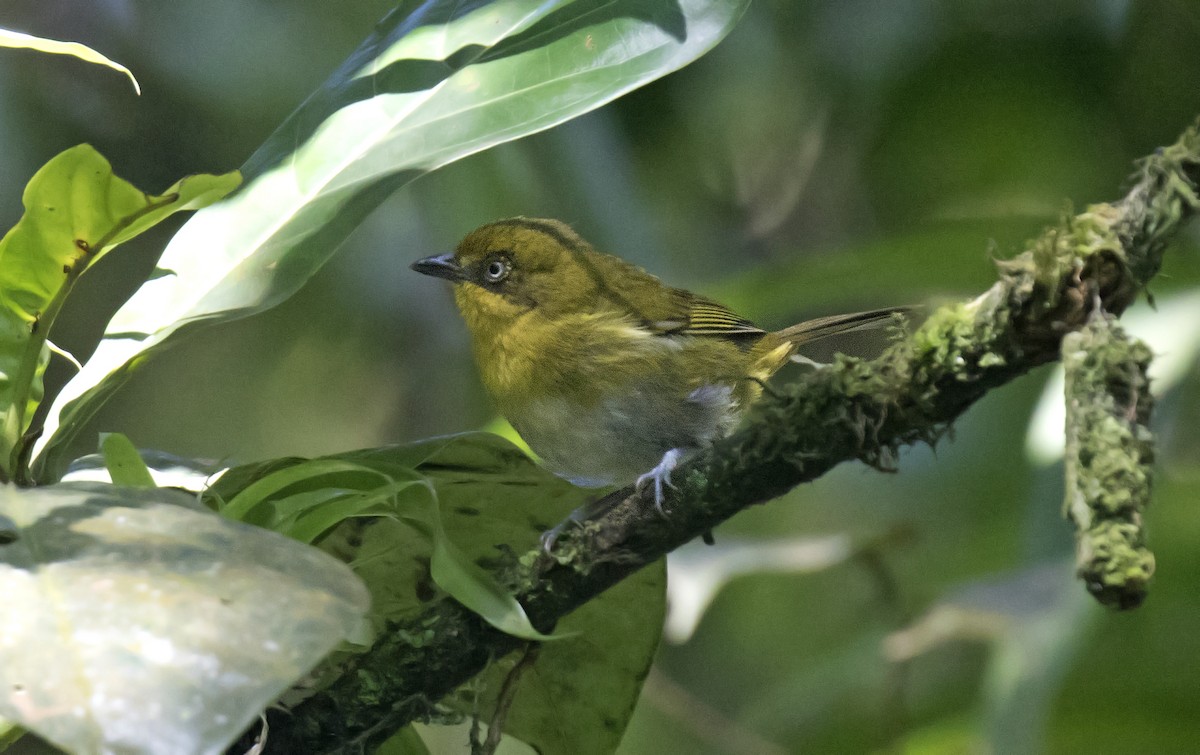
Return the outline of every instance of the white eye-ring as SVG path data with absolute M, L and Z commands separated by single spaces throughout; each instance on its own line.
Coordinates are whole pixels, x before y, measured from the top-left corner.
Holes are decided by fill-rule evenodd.
M 511 270 L 511 264 L 507 257 L 501 256 L 495 256 L 488 260 L 484 270 L 484 276 L 487 281 L 491 283 L 498 283 L 504 280 L 509 274 Z

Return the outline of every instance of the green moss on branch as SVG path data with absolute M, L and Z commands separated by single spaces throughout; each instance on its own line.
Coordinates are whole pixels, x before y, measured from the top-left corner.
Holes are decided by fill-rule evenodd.
M 1077 572 L 1093 595 L 1104 604 L 1120 608 L 1136 607 L 1145 599 L 1148 582 L 1154 570 L 1154 557 L 1145 546 L 1141 517 L 1150 497 L 1154 441 L 1147 425 L 1153 403 L 1146 374 L 1152 353 L 1143 342 L 1129 338 L 1111 317 L 1099 316 L 1082 329 L 1063 338 L 1062 355 L 1066 379 L 1066 491 L 1063 512 L 1075 525 Z

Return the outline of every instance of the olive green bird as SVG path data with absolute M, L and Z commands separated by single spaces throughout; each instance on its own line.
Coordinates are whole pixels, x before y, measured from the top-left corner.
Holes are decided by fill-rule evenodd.
M 885 309 L 816 319 L 773 332 L 766 331 L 717 302 L 666 284 L 638 267 L 594 249 L 563 222 L 519 217 L 486 224 L 467 235 L 453 253 L 421 259 L 411 266 L 415 271 L 453 281 L 456 304 L 466 322 L 483 383 L 500 411 L 550 470 L 585 488 L 636 481 L 639 489 L 652 482 L 659 512 L 671 472 L 681 460 L 731 432 L 761 391 L 761 384 L 793 357 L 799 345 L 835 334 L 889 322 L 898 309 Z

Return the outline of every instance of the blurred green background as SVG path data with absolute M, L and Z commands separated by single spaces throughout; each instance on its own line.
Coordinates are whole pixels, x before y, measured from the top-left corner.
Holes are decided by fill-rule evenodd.
M 564 218 L 599 248 L 627 257 L 674 283 L 718 297 L 768 327 L 837 311 L 974 296 L 994 280 L 993 264 L 1067 210 L 1120 196 L 1136 158 L 1173 139 L 1200 111 L 1200 4 L 1189 0 L 898 0 L 894 2 L 757 0 L 729 38 L 696 64 L 560 128 L 463 160 L 404 189 L 379 209 L 300 295 L 265 315 L 201 332 L 147 366 L 96 418 L 78 453 L 91 452 L 96 431 L 122 431 L 142 447 L 229 461 L 332 452 L 477 428 L 493 420 L 447 289 L 407 270 L 419 256 L 447 250 L 476 224 L 515 214 Z M 1167 386 L 1156 420 L 1161 439 L 1157 490 L 1147 523 L 1159 573 L 1143 608 L 1121 615 L 1094 606 L 1070 576 L 1071 535 L 1059 516 L 1061 466 L 1031 458 L 1025 440 L 1049 367 L 985 398 L 938 447 L 907 450 L 893 476 L 849 465 L 719 529 L 717 550 L 685 549 L 691 575 L 712 572 L 726 554 L 752 554 L 763 540 L 800 553 L 809 539 L 843 534 L 862 544 L 901 531 L 867 554 L 809 575 L 751 559 L 717 596 L 685 642 L 665 643 L 621 752 L 625 753 L 881 752 L 889 742 L 909 752 L 1192 753 L 1200 740 L 1200 432 L 1200 381 L 1193 374 Z M 322 81 L 391 6 L 381 0 L 335 3 L 306 0 L 12 0 L 0 6 L 0 27 L 85 42 L 134 69 L 146 93 L 135 98 L 123 76 L 64 58 L 0 49 L 0 226 L 17 221 L 23 184 L 51 155 L 89 141 L 138 187 L 159 191 L 184 174 L 233 170 Z M 51 338 L 83 359 L 114 309 L 151 265 L 175 222 L 138 240 L 88 273 Z M 1154 292 L 1164 302 L 1200 286 L 1200 224 L 1171 250 Z M 1172 355 L 1194 363 L 1200 313 L 1194 305 L 1143 327 L 1173 337 Z M 68 370 L 56 361 L 49 382 L 61 384 Z M 920 622 L 938 604 L 941 622 Z

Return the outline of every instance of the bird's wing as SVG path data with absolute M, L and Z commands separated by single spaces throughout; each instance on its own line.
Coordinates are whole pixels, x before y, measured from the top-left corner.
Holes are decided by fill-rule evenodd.
M 601 282 L 602 296 L 612 304 L 634 316 L 644 328 L 656 335 L 669 336 L 700 336 L 728 338 L 743 343 L 750 341 L 766 332 L 721 304 L 683 289 L 669 287 L 645 271 L 619 258 L 594 253 L 584 259 L 595 272 L 595 279 Z M 609 285 L 609 281 L 620 281 L 618 286 Z
M 680 289 L 670 289 L 668 293 L 667 310 L 648 324 L 654 332 L 664 335 L 712 336 L 739 339 L 749 336 L 762 336 L 765 331 L 721 304 Z

